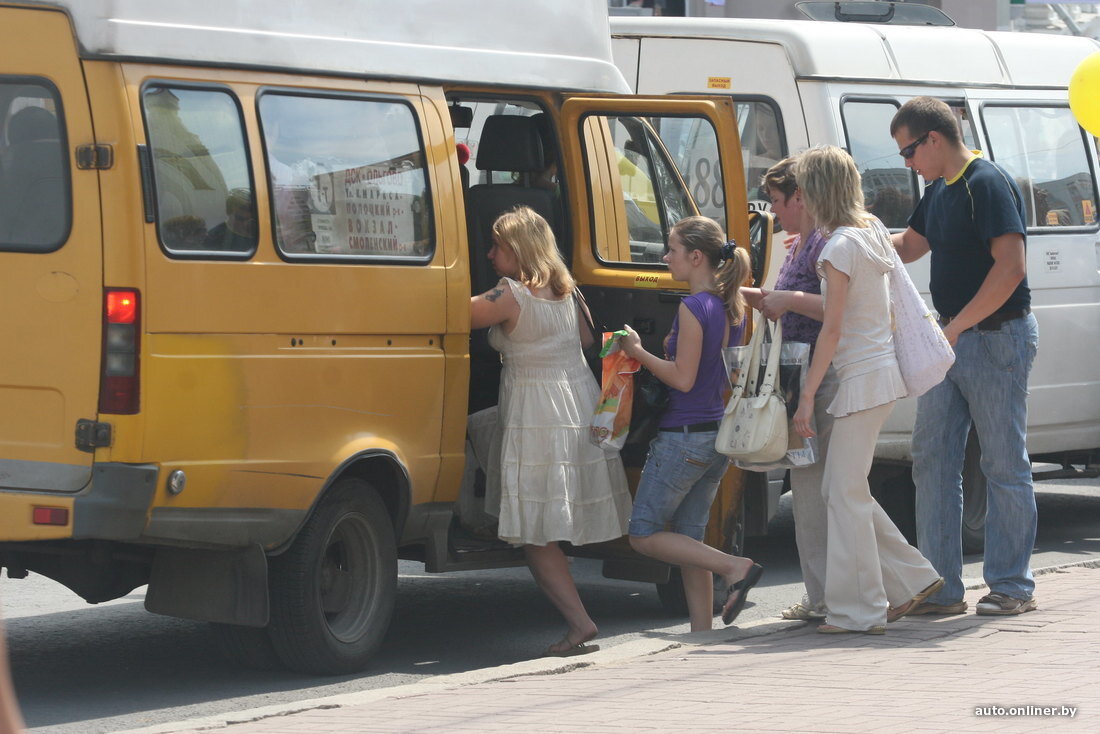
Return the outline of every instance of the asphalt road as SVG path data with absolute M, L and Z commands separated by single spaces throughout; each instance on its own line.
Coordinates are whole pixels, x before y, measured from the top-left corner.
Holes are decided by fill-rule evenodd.
M 42 577 L 0 581 L 0 587 L 18 693 L 30 731 L 46 734 L 95 734 L 291 701 L 408 683 L 429 676 L 473 670 L 530 659 L 562 634 L 562 624 L 523 568 L 438 575 L 424 574 L 418 564 L 402 563 L 397 613 L 387 641 L 367 672 L 342 678 L 312 678 L 281 672 L 242 671 L 223 660 L 206 625 L 145 613 L 139 593 L 104 605 L 88 606 L 64 588 Z M 1040 530 L 1033 567 L 1040 568 L 1100 558 L 1100 479 L 1039 484 Z M 686 623 L 665 614 L 651 585 L 602 579 L 598 563 L 578 559 L 573 566 L 579 587 L 593 618 L 601 625 L 600 643 L 606 647 L 655 632 L 687 632 Z M 740 619 L 747 621 L 773 617 L 802 595 L 789 506 L 785 499 L 767 538 L 750 539 L 746 552 L 768 569 Z M 980 578 L 980 557 L 968 557 L 966 576 Z

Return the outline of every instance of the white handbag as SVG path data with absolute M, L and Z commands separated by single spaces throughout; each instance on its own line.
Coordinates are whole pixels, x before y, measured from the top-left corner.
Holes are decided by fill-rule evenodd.
M 893 254 L 894 267 L 889 274 L 889 292 L 893 317 L 893 339 L 896 358 L 909 396 L 913 397 L 921 395 L 942 382 L 955 360 L 955 354 L 933 314 L 913 283 L 896 250 L 891 245 L 890 250 Z
M 770 322 L 759 315 L 750 344 L 750 356 L 747 369 L 742 369 L 726 406 L 715 443 L 716 451 L 737 460 L 752 462 L 774 462 L 786 455 L 788 444 L 788 415 L 783 397 L 777 390 L 779 376 L 782 335 L 781 325 L 777 320 L 773 326 L 772 340 L 763 382 L 757 385 L 764 338 Z

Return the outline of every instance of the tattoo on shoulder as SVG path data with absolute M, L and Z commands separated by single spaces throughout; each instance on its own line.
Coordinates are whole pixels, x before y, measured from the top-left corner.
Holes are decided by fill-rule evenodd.
M 500 298 L 504 293 L 503 288 L 498 287 L 491 291 L 486 293 L 484 297 L 486 301 L 494 302 Z

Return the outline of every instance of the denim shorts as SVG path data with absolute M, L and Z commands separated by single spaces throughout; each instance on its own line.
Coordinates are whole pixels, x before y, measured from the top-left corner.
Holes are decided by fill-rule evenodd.
M 710 510 L 719 485 L 728 465 L 728 458 L 714 450 L 717 431 L 692 433 L 661 431 L 651 443 L 648 456 L 635 496 L 632 514 L 629 525 L 629 535 L 637 537 L 645 537 L 664 530 L 680 533 L 701 541 L 704 537 L 710 514 Z

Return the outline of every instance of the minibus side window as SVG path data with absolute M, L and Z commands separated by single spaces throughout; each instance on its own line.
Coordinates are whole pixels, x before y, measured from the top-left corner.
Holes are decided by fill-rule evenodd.
M 905 162 L 898 154 L 898 146 L 890 134 L 890 124 L 899 106 L 894 100 L 877 101 L 844 101 L 840 107 L 850 151 L 862 176 L 862 183 L 866 208 L 890 229 L 904 229 L 916 205 L 917 197 L 915 175 L 905 166 Z
M 161 244 L 170 255 L 190 257 L 248 256 L 255 251 L 258 237 L 256 205 L 241 113 L 234 96 L 224 90 L 202 89 L 153 84 L 144 87 L 142 99 L 155 183 L 157 228 Z
M 1097 218 L 1097 186 L 1090 167 L 1086 139 L 1068 107 L 1031 107 L 988 104 L 982 107 L 981 114 L 990 148 L 989 155 L 1016 180 L 1024 197 L 1029 228 L 1047 228 L 1096 227 Z
M 266 91 L 258 100 L 267 163 L 275 239 L 279 252 L 291 259 L 362 259 L 427 263 L 434 249 L 425 157 L 413 109 L 401 100 L 311 96 Z
M 669 123 L 675 118 L 644 118 L 629 116 L 592 116 L 585 123 L 590 127 L 600 122 L 607 132 L 617 160 L 617 167 L 630 243 L 630 262 L 660 264 L 665 251 L 668 232 L 679 219 L 694 214 L 694 209 L 686 185 L 678 175 L 675 166 L 662 142 L 666 136 L 672 137 L 687 128 Z M 720 205 L 717 219 L 724 227 L 725 217 L 724 206 Z M 715 171 L 718 191 L 722 188 L 721 169 Z M 699 120 L 700 125 L 706 125 L 713 140 L 715 134 L 707 121 Z
M 40 83 L 25 79 L 0 79 L 0 250 L 11 251 L 48 252 L 58 249 L 67 239 L 71 218 L 68 160 L 60 98 L 56 90 L 44 80 Z

